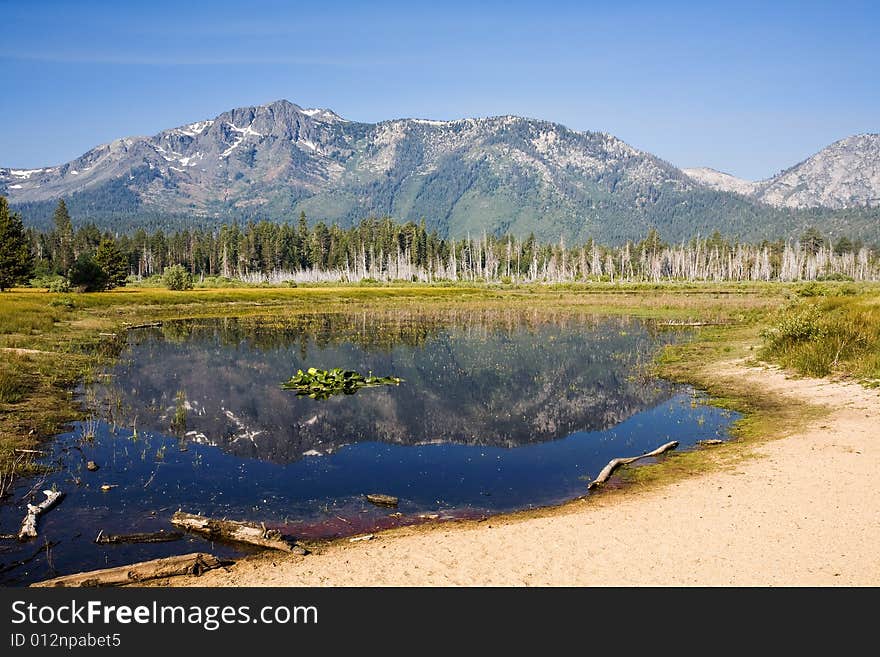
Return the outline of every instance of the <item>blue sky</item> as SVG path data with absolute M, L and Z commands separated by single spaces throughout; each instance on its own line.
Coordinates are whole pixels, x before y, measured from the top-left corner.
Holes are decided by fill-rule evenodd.
M 880 131 L 880 3 L 872 2 L 547 2 L 228 2 L 120 2 L 0 0 L 4 26 L 0 49 L 0 166 L 33 167 L 66 162 L 96 145 L 126 135 L 147 134 L 218 114 L 227 109 L 285 98 L 306 107 L 329 107 L 349 119 L 369 122 L 398 117 L 448 118 L 510 114 L 549 119 L 579 130 L 604 130 L 680 166 L 710 166 L 751 179 L 765 178 L 849 134 Z

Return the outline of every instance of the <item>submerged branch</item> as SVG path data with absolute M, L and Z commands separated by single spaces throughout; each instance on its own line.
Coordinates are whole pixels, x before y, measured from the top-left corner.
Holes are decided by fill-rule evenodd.
M 27 504 L 27 512 L 18 535 L 18 539 L 23 541 L 37 536 L 36 522 L 38 517 L 52 508 L 56 505 L 64 498 L 65 494 L 59 491 L 49 490 L 42 491 L 46 496 L 45 500 L 37 505 Z

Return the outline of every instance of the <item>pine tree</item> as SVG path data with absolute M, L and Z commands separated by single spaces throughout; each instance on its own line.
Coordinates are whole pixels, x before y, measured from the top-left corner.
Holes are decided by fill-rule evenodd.
M 107 286 L 107 278 L 105 273 L 92 256 L 83 252 L 74 263 L 70 270 L 69 277 L 71 286 L 82 292 L 92 292 L 104 290 Z
M 841 236 L 836 242 L 834 246 L 834 254 L 841 255 L 847 253 L 852 253 L 856 251 L 855 246 L 851 240 L 845 236 Z
M 810 226 L 803 234 L 800 239 L 801 245 L 806 251 L 812 255 L 815 255 L 824 244 L 824 239 L 820 231 L 815 227 Z
M 18 283 L 26 281 L 33 274 L 33 256 L 20 217 L 14 213 L 10 214 L 6 197 L 0 196 L 0 292 Z
M 54 258 L 58 274 L 67 275 L 75 260 L 74 245 L 74 234 L 71 219 L 64 200 L 60 199 L 54 212 L 53 219 L 55 228 L 53 238 L 55 251 Z
M 649 230 L 644 240 L 639 243 L 635 249 L 639 252 L 644 252 L 653 256 L 654 255 L 666 246 L 663 242 L 657 230 L 652 227 Z
M 104 238 L 100 243 L 96 251 L 94 258 L 95 262 L 102 270 L 106 277 L 106 289 L 124 286 L 128 275 L 128 259 L 120 250 L 113 239 L 109 238 Z
M 311 256 L 309 246 L 309 234 L 306 216 L 304 211 L 301 211 L 298 223 L 297 240 L 299 259 L 299 267 L 303 270 L 311 265 Z

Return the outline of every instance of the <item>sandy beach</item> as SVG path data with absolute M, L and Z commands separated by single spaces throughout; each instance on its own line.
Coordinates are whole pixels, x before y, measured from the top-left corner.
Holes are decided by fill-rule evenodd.
M 826 406 L 830 411 L 785 437 L 755 446 L 753 457 L 740 460 L 732 467 L 681 478 L 659 486 L 598 495 L 534 514 L 490 518 L 486 521 L 406 528 L 378 534 L 371 541 L 332 543 L 305 557 L 268 553 L 242 560 L 227 570 L 214 570 L 198 578 L 177 578 L 171 584 L 198 586 L 257 586 L 586 585 L 880 585 L 880 501 L 876 481 L 880 466 L 880 392 L 849 382 L 791 378 L 778 370 L 751 367 L 730 362 L 714 373 L 720 379 L 735 378 L 787 399 Z

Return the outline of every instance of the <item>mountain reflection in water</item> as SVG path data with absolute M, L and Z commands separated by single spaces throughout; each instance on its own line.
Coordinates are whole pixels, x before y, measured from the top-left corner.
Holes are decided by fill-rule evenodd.
M 371 441 L 408 445 L 443 443 L 512 447 L 558 439 L 577 431 L 603 430 L 672 396 L 672 385 L 639 375 L 642 366 L 661 344 L 676 339 L 673 333 L 652 331 L 649 324 L 630 318 L 600 318 L 568 314 L 555 317 L 535 313 L 461 312 L 438 318 L 403 312 L 395 315 L 315 315 L 267 319 L 217 319 L 170 322 L 160 328 L 131 332 L 128 347 L 108 382 L 92 389 L 117 424 L 137 423 L 138 428 L 176 433 L 187 440 L 213 445 L 237 456 L 282 463 L 338 450 L 343 445 Z M 299 369 L 312 366 L 329 369 L 336 367 L 404 378 L 401 386 L 365 389 L 355 394 L 320 400 L 299 398 L 279 385 Z

